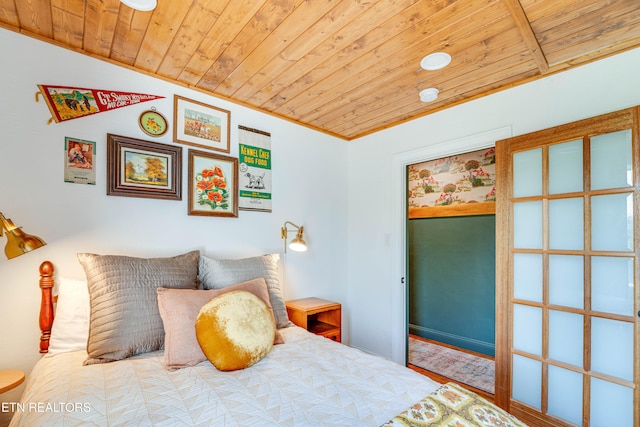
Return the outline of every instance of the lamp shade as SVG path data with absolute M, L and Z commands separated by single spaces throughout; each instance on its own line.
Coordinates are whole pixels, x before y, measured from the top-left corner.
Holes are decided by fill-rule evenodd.
M 303 240 L 301 236 L 297 236 L 290 242 L 289 247 L 290 249 L 299 252 L 303 252 L 307 250 L 307 246 L 305 241 Z
M 3 233 L 2 232 L 4 229 L 7 239 L 7 243 L 5 247 L 5 254 L 8 259 L 11 259 L 46 245 L 46 242 L 42 239 L 36 236 L 23 232 L 21 227 L 16 227 L 11 220 L 6 218 L 0 212 L 0 237 Z
M 5 253 L 8 259 L 14 258 L 46 245 L 46 242 L 40 238 L 36 236 L 24 233 L 21 228 L 17 228 L 6 233 L 8 241 L 5 247 Z

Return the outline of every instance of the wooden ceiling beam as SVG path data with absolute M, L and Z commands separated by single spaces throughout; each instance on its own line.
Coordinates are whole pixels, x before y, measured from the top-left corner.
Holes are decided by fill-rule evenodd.
M 36 34 L 41 37 L 55 40 L 53 29 L 53 22 L 51 10 L 51 4 L 50 0 L 31 0 L 27 1 L 16 1 L 15 4 L 19 19 L 21 32 L 27 31 Z
M 503 0 L 504 3 L 514 20 L 516 25 L 522 36 L 525 43 L 531 52 L 535 63 L 537 64 L 541 74 L 547 73 L 549 69 L 549 64 L 539 43 L 521 4 L 519 0 Z

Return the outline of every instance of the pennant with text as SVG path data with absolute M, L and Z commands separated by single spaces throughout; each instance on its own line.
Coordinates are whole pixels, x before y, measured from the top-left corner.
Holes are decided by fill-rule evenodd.
M 38 94 L 41 93 L 44 97 L 53 117 L 52 118 L 57 123 L 111 110 L 157 99 L 165 98 L 164 96 L 107 90 L 82 88 L 63 86 L 58 86 L 38 85 L 40 92 L 36 93 L 36 101 L 38 101 Z

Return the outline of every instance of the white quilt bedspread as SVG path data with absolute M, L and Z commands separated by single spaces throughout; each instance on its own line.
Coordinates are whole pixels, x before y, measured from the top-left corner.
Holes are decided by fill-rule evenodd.
M 300 426 L 379 426 L 438 388 L 439 384 L 400 365 L 309 333 L 297 326 L 281 330 L 287 343 L 274 347 L 268 356 L 250 368 L 232 372 L 219 372 L 207 361 L 194 367 L 171 371 L 163 368 L 161 351 L 137 356 L 124 361 L 86 366 L 81 365 L 87 353 L 75 352 L 42 358 L 28 377 L 26 389 L 10 426 L 73 426 L 77 425 L 122 426 Z

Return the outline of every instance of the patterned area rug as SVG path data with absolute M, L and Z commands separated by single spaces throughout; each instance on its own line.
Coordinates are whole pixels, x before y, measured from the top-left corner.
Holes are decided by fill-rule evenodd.
M 494 394 L 495 365 L 493 360 L 488 359 L 409 337 L 409 352 L 408 363 L 435 373 L 490 393 Z

